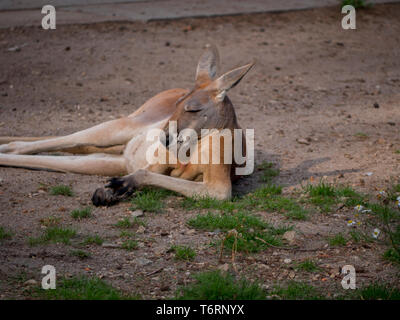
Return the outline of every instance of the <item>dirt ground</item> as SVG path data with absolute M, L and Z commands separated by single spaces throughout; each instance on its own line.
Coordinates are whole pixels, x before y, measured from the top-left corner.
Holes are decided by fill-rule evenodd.
M 290 194 L 302 184 L 325 177 L 326 181 L 350 185 L 357 191 L 373 194 L 400 179 L 400 133 L 400 5 L 378 5 L 370 9 L 357 11 L 357 30 L 342 30 L 339 8 L 328 8 L 296 12 L 144 23 L 106 23 L 87 25 L 57 26 L 56 31 L 46 31 L 39 28 L 17 28 L 0 31 L 0 135 L 65 135 L 131 113 L 156 93 L 174 87 L 191 88 L 198 58 L 205 43 L 212 42 L 219 46 L 222 72 L 256 59 L 256 66 L 235 89 L 229 93 L 242 128 L 255 128 L 256 162 L 274 162 L 281 172 L 274 183 L 283 185 L 285 194 Z M 130 216 L 129 203 L 122 203 L 109 208 L 93 208 L 93 217 L 79 221 L 71 218 L 69 211 L 90 204 L 93 191 L 104 184 L 107 178 L 2 167 L 0 171 L 0 225 L 14 232 L 13 237 L 0 243 L 0 299 L 16 298 L 29 299 L 24 283 L 9 280 L 21 275 L 40 282 L 42 265 L 54 265 L 60 275 L 88 274 L 98 276 L 127 292 L 139 293 L 146 299 L 173 297 L 176 287 L 190 281 L 196 272 L 220 267 L 217 248 L 208 245 L 218 234 L 193 230 L 185 222 L 199 211 L 185 211 L 177 205 L 179 198 L 172 197 L 163 213 L 144 213 L 147 224 L 144 233 L 138 234 L 140 248 L 133 251 L 89 245 L 84 250 L 92 254 L 91 259 L 81 260 L 68 254 L 73 246 L 57 244 L 30 247 L 26 239 L 40 235 L 43 230 L 40 220 L 50 216 L 60 217 L 62 225 L 76 228 L 79 238 L 98 233 L 109 243 L 119 243 L 119 231 L 113 226 L 119 219 Z M 277 281 L 302 280 L 325 290 L 333 297 L 341 293 L 339 267 L 350 263 L 360 269 L 357 280 L 359 286 L 381 280 L 398 284 L 398 268 L 381 258 L 386 246 L 380 241 L 365 246 L 349 242 L 346 246 L 312 251 L 294 251 L 272 248 L 256 254 L 237 254 L 238 273 L 271 288 Z M 332 215 L 314 213 L 308 221 L 290 221 L 277 212 L 259 212 L 268 222 L 293 224 L 299 246 L 310 249 L 324 247 L 328 235 L 349 230 L 345 222 L 351 215 L 351 210 L 344 208 Z M 299 261 L 307 257 L 316 259 L 323 269 L 318 275 L 292 271 L 283 259 Z M 173 243 L 190 245 L 196 249 L 197 256 L 193 262 L 177 262 L 168 250 Z M 41 186 L 54 186 L 60 184 L 71 185 L 75 195 L 71 197 L 53 196 Z M 259 185 L 256 174 L 239 181 L 235 186 L 235 193 L 244 194 Z M 20 50 L 8 50 L 19 45 Z

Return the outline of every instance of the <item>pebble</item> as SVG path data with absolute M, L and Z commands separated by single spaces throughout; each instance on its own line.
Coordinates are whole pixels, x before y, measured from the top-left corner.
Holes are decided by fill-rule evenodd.
M 226 263 L 225 264 L 218 266 L 218 269 L 222 271 L 227 272 L 229 269 L 229 265 L 230 264 Z
M 299 138 L 295 140 L 300 144 L 310 145 L 310 142 L 307 140 L 303 138 Z
M 139 217 L 143 216 L 144 214 L 142 210 L 136 210 L 132 212 L 131 215 L 132 218 Z
M 140 266 L 146 266 L 152 263 L 152 261 L 148 259 L 144 258 L 136 258 L 135 260 L 135 264 L 136 264 Z
M 284 259 L 284 263 L 287 264 L 291 263 L 293 261 L 289 258 L 285 258 L 287 259 Z
M 24 285 L 37 285 L 38 283 L 36 280 L 32 279 L 26 281 L 25 280 Z
M 295 241 L 296 234 L 295 231 L 288 231 L 284 233 L 282 237 L 287 241 L 288 241 L 289 244 L 293 244 Z

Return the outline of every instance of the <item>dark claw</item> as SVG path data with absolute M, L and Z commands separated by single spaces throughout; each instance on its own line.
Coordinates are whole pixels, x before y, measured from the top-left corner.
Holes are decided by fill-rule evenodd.
M 119 178 L 113 178 L 108 181 L 108 184 L 103 188 L 98 188 L 94 193 L 92 197 L 92 203 L 96 206 L 109 206 L 115 204 L 121 200 L 128 197 L 133 194 L 136 188 L 130 182 L 130 180 Z
M 124 180 L 119 178 L 115 178 L 115 177 L 109 180 L 107 185 L 105 186 L 106 188 L 117 189 L 123 186 L 124 182 Z
M 92 197 L 92 201 L 93 205 L 98 206 L 109 206 L 115 204 L 117 201 L 114 196 L 112 190 L 107 190 L 103 188 L 97 188 Z

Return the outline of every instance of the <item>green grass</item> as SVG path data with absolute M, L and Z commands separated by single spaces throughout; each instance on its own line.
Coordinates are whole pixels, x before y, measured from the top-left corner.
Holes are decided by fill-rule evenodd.
M 219 230 L 225 232 L 235 229 L 240 234 L 237 238 L 237 247 L 238 251 L 257 252 L 270 246 L 270 245 L 279 246 L 283 244 L 279 236 L 291 228 L 284 227 L 276 228 L 263 221 L 255 215 L 243 212 L 219 214 L 209 212 L 206 214 L 199 214 L 188 221 L 188 225 L 197 229 L 211 231 Z M 234 237 L 228 237 L 225 242 L 225 247 L 230 248 L 234 245 Z
M 59 186 L 55 186 L 51 187 L 50 192 L 51 195 L 56 195 L 71 196 L 69 197 L 73 196 L 73 192 L 71 188 L 71 187 L 64 185 L 57 185 Z
M 3 226 L 0 226 L 0 241 L 7 239 L 10 239 L 12 237 L 12 233 L 11 232 L 6 230 Z
M 224 213 L 231 213 L 239 211 L 259 211 L 263 210 L 268 211 L 277 211 L 283 214 L 289 219 L 302 220 L 306 220 L 308 217 L 308 212 L 295 201 L 295 200 L 282 196 L 282 187 L 268 183 L 253 192 L 242 197 L 236 197 L 231 200 L 219 200 L 209 197 L 188 197 L 183 199 L 179 205 L 187 210 L 206 209 L 218 210 Z
M 276 166 L 272 163 L 264 161 L 259 165 L 257 167 L 258 170 L 262 172 L 261 175 L 260 180 L 263 182 L 270 183 L 272 179 L 273 178 L 279 175 L 279 169 L 275 169 L 274 166 Z
M 396 154 L 400 154 L 400 149 L 398 150 L 395 151 Z
M 121 231 L 119 236 L 122 238 L 131 238 L 135 237 L 135 233 L 129 231 L 123 230 Z
M 94 236 L 90 236 L 86 237 L 82 243 L 84 245 L 92 245 L 90 244 L 102 245 L 104 241 L 100 236 L 96 235 Z
M 309 272 L 316 272 L 322 269 L 316 265 L 318 264 L 311 260 L 305 260 L 295 265 L 295 269 L 298 270 Z
M 362 132 L 356 132 L 358 133 L 354 134 L 355 137 L 362 138 L 364 139 L 369 137 L 368 135 Z
M 202 209 L 211 209 L 218 210 L 226 212 L 232 212 L 236 208 L 234 202 L 227 200 L 218 200 L 214 198 L 204 196 L 202 197 L 186 197 L 180 202 L 181 207 L 187 210 Z
M 145 226 L 146 224 L 145 222 L 137 217 L 135 217 L 132 219 L 125 217 L 117 222 L 114 226 L 121 229 L 127 229 L 132 228 L 137 225 L 140 225 Z
M 164 204 L 162 200 L 169 196 L 175 194 L 169 190 L 154 188 L 145 188 L 135 193 L 135 194 L 131 200 L 132 207 L 129 209 L 134 210 L 140 209 L 148 212 L 161 212 L 164 207 Z
M 90 207 L 86 207 L 82 209 L 76 209 L 71 212 L 71 217 L 75 219 L 82 219 L 91 217 L 91 215 L 92 209 Z
M 57 243 L 70 244 L 70 239 L 74 237 L 76 235 L 76 231 L 68 228 L 56 227 L 50 227 L 45 230 L 45 231 L 43 235 L 38 238 L 30 238 L 28 243 L 32 246 L 40 244 L 45 244 L 50 242 Z
M 91 255 L 91 254 L 85 251 L 81 250 L 71 250 L 70 253 L 71 256 L 73 256 L 77 257 L 82 260 L 86 259 L 92 256 Z
M 349 233 L 351 237 L 354 242 L 359 243 L 365 242 L 366 243 L 370 243 L 374 241 L 374 238 L 360 231 L 356 230 L 351 230 Z
M 128 218 L 126 217 L 118 221 L 115 225 L 115 226 L 119 228 L 124 229 L 132 228 L 134 225 L 134 223 Z
M 351 5 L 356 9 L 362 8 L 366 8 L 370 6 L 371 6 L 371 4 L 367 4 L 366 1 L 362 0 L 342 0 L 341 5 L 342 7 L 346 5 Z
M 175 259 L 177 260 L 181 260 L 188 261 L 193 260 L 196 256 L 196 251 L 190 247 L 188 246 L 175 245 L 171 247 L 171 251 L 175 252 Z
M 365 204 L 365 196 L 358 193 L 351 188 L 347 186 L 342 186 L 336 187 L 333 185 L 325 182 L 321 180 L 318 185 L 313 185 L 309 184 L 303 188 L 308 197 L 307 201 L 314 205 L 318 207 L 324 212 L 329 212 L 332 210 L 332 206 L 341 202 L 348 207 L 353 207 L 359 204 Z
M 50 216 L 48 217 L 47 217 L 40 219 L 40 224 L 47 227 L 51 227 L 56 226 L 60 224 L 61 219 L 60 217 Z
M 342 233 L 339 233 L 335 235 L 334 236 L 329 238 L 328 241 L 330 246 L 342 246 L 346 245 L 347 241 L 347 240 Z
M 282 299 L 287 300 L 319 300 L 325 298 L 318 292 L 316 288 L 308 284 L 302 282 L 290 281 L 286 287 L 275 286 L 271 293 L 278 296 Z
M 124 241 L 122 244 L 122 248 L 128 251 L 130 251 L 134 250 L 138 248 L 138 242 L 135 240 L 129 240 L 131 239 Z
M 389 261 L 396 263 L 400 265 L 400 255 L 398 251 L 397 251 L 393 248 L 388 248 L 383 255 L 383 258 Z
M 377 283 L 373 283 L 366 287 L 359 289 L 358 288 L 355 292 L 355 296 L 360 299 L 365 300 L 400 300 L 400 292 L 399 288 L 391 287 L 387 284 Z
M 91 278 L 84 276 L 69 278 L 63 278 L 57 281 L 57 287 L 53 290 L 36 289 L 36 294 L 43 298 L 58 300 L 115 300 L 138 299 L 138 296 L 129 296 L 114 288 L 103 280 L 95 277 Z
M 210 272 L 205 272 L 195 275 L 196 282 L 181 288 L 179 288 L 176 295 L 177 299 L 186 300 L 261 300 L 266 298 L 265 293 L 257 283 L 252 283 L 243 278 L 239 280 L 235 280 L 233 276 L 229 274 L 224 274 L 219 271 L 212 271 Z

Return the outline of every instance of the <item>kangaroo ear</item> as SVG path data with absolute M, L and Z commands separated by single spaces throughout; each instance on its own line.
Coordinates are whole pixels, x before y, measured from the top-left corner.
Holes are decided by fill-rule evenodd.
M 209 87 L 212 90 L 216 90 L 217 94 L 216 99 L 222 101 L 225 96 L 227 91 L 237 85 L 250 69 L 254 66 L 255 62 L 253 62 L 248 64 L 230 71 L 221 76 L 217 79 L 212 82 Z
M 199 60 L 196 72 L 196 86 L 212 81 L 216 75 L 219 62 L 219 56 L 218 51 L 215 45 L 206 44 L 206 49 L 201 56 Z

